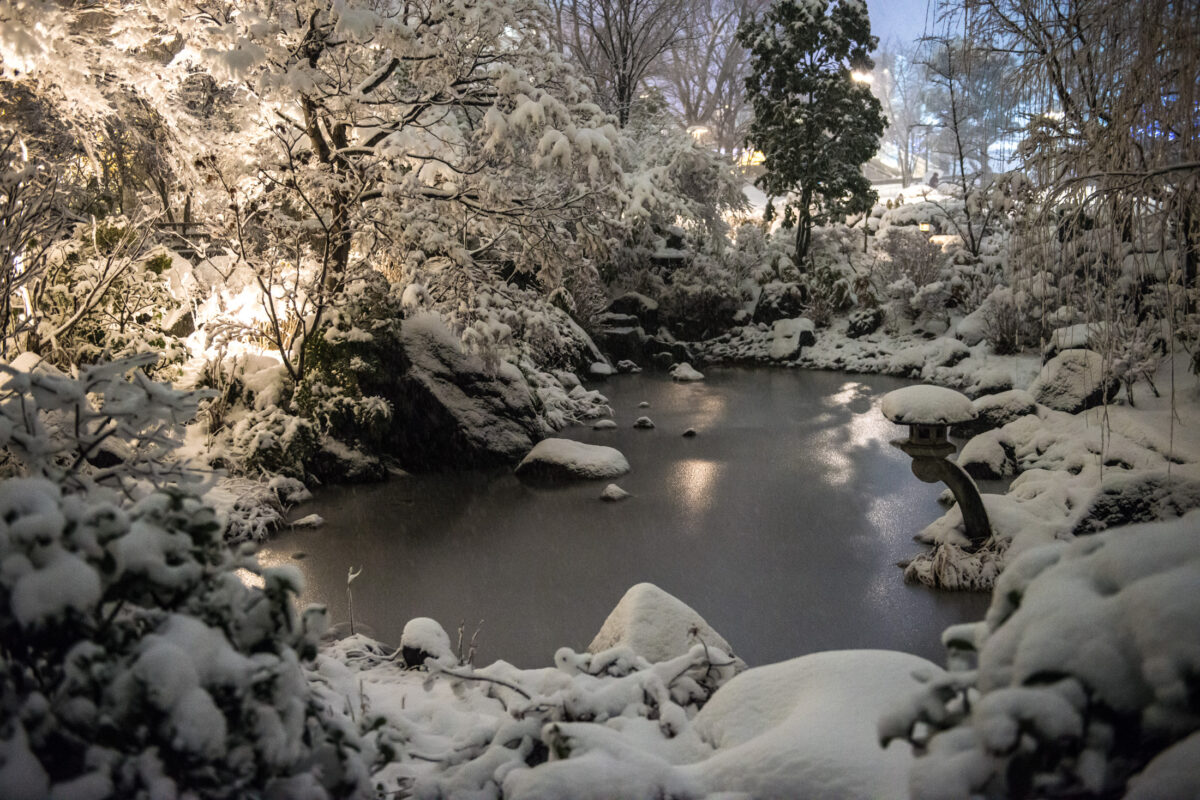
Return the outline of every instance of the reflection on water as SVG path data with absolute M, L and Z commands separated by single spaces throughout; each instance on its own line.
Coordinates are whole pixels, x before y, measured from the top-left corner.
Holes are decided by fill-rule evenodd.
M 686 511 L 693 514 L 701 514 L 707 512 L 712 506 L 714 495 L 713 491 L 714 485 L 722 470 L 722 465 L 710 460 L 694 459 L 680 459 L 671 470 L 670 479 L 684 501 Z
M 430 615 L 450 630 L 483 619 L 478 660 L 502 658 L 524 666 L 545 666 L 558 646 L 584 648 L 625 591 L 637 582 L 651 581 L 695 608 L 753 665 L 826 649 L 877 647 L 906 650 L 940 660 L 940 631 L 949 624 L 981 618 L 987 598 L 965 594 L 941 594 L 904 583 L 895 563 L 918 552 L 910 537 L 943 512 L 935 500 L 940 490 L 911 476 L 908 457 L 887 444 L 898 431 L 877 412 L 879 398 L 903 382 L 887 378 L 788 370 L 707 369 L 705 382 L 680 385 L 653 375 L 620 376 L 599 387 L 610 398 L 618 428 L 599 432 L 581 425 L 559 435 L 621 449 L 633 470 L 615 482 L 634 496 L 617 504 L 598 499 L 607 480 L 550 488 L 525 486 L 507 470 L 401 478 L 382 485 L 327 489 L 295 515 L 317 512 L 330 521 L 323 528 L 287 531 L 263 547 L 264 563 L 296 565 L 307 579 L 303 601 L 327 604 L 334 624 L 347 621 L 346 569 L 365 566 L 354 586 L 355 617 L 394 644 L 408 618 Z M 645 413 L 656 422 L 654 430 L 634 430 L 631 422 Z M 692 439 L 680 436 L 690 426 L 700 433 Z

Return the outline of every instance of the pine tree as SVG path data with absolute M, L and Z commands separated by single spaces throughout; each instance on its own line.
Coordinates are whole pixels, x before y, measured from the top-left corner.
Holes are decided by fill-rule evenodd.
M 807 258 L 812 227 L 843 216 L 868 211 L 877 197 L 860 169 L 876 153 L 885 124 L 880 104 L 867 83 L 855 81 L 851 72 L 871 70 L 873 63 L 867 54 L 877 45 L 877 37 L 872 36 L 865 2 L 854 0 L 777 0 L 760 19 L 754 19 L 739 30 L 739 40 L 750 52 L 751 70 L 745 86 L 755 108 L 747 145 L 763 153 L 765 172 L 755 183 L 773 198 L 785 198 L 783 226 L 797 228 L 795 261 L 799 265 Z M 768 205 L 767 218 L 774 217 L 774 203 Z

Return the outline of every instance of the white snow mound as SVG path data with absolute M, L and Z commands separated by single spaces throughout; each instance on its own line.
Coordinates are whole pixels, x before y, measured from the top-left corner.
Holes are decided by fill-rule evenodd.
M 699 641 L 728 653 L 733 652 L 726 640 L 719 634 L 691 607 L 653 584 L 647 582 L 635 585 L 628 590 L 607 618 L 588 648 L 588 652 L 597 653 L 619 646 L 624 646 L 651 662 L 665 661 L 687 653 Z M 688 632 L 694 628 L 695 637 Z

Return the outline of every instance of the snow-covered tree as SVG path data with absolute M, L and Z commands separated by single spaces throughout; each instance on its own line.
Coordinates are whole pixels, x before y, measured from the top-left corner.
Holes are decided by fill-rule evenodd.
M 866 84 L 853 80 L 852 71 L 872 69 L 869 53 L 878 42 L 871 32 L 865 3 L 851 0 L 777 0 L 764 15 L 742 26 L 737 37 L 751 53 L 751 67 L 746 86 L 755 110 L 748 139 L 749 145 L 763 152 L 765 173 L 756 183 L 774 198 L 784 198 L 784 227 L 796 226 L 796 264 L 806 261 L 813 226 L 850 214 L 868 211 L 877 197 L 860 169 L 876 152 L 885 124 L 879 102 Z M 773 203 L 768 205 L 768 216 L 774 213 Z

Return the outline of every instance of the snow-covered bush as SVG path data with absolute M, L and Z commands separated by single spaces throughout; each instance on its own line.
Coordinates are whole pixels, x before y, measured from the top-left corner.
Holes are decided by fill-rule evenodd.
M 923 692 L 881 722 L 882 739 L 908 738 L 925 754 L 914 765 L 910 786 L 914 798 L 1109 797 L 1163 798 L 1196 796 L 1200 786 L 1193 759 L 1200 750 L 1200 713 L 1195 690 L 1200 661 L 1200 540 L 1195 536 L 1200 517 L 1195 513 L 1176 520 L 1128 527 L 1030 550 L 1011 563 L 999 579 L 985 622 L 950 628 L 943 637 L 958 668 L 943 679 L 931 681 Z
M 0 486 L 0 664 L 0 783 L 7 798 L 38 798 L 47 796 L 128 797 L 363 796 L 367 774 L 356 731 L 333 716 L 313 692 L 303 665 L 314 656 L 324 613 L 314 608 L 298 618 L 292 604 L 301 579 L 292 568 L 262 570 L 227 549 L 213 511 L 179 491 L 155 493 L 126 508 L 76 493 L 63 496 L 57 486 L 43 479 L 9 479 Z M 263 588 L 248 587 L 241 575 L 260 574 Z
M 134 494 L 142 484 L 160 485 L 185 479 L 191 471 L 186 463 L 172 460 L 172 451 L 179 445 L 181 426 L 193 417 L 204 393 L 178 391 L 149 379 L 142 370 L 158 361 L 153 353 L 78 368 L 74 376 L 65 374 L 28 352 L 8 364 L 0 364 L 0 445 L 5 473 L 41 476 L 74 491 L 103 486 Z

